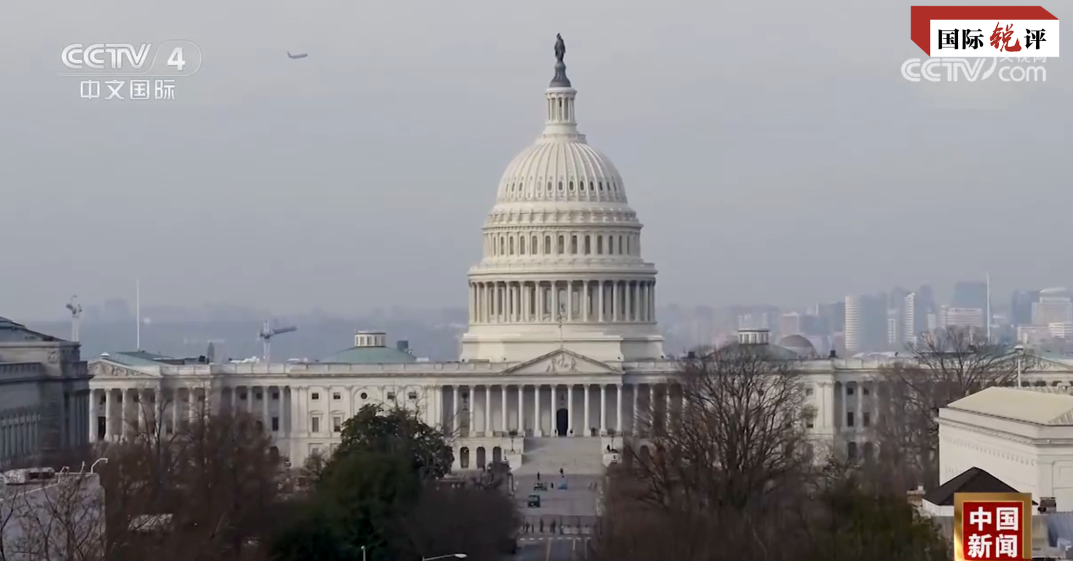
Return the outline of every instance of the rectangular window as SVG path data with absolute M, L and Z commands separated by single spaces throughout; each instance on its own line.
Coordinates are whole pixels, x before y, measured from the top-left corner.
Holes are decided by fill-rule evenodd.
M 408 399 L 411 401 L 416 401 L 418 397 L 417 391 L 416 393 L 412 391 L 408 393 Z
M 242 401 L 246 401 L 247 399 L 247 393 L 244 392 L 239 394 L 239 399 Z
M 341 432 L 342 417 L 336 416 L 332 418 L 333 428 L 333 432 L 337 433 Z
M 279 431 L 279 417 L 272 417 L 271 420 L 272 431 L 275 432 Z
M 806 391 L 806 396 L 810 396 L 810 398 L 813 394 L 813 389 L 811 388 L 807 388 Z
M 869 427 L 870 425 L 870 414 L 869 412 L 866 412 L 862 413 L 862 422 L 864 427 Z
M 852 387 L 847 387 L 846 390 L 846 395 L 854 395 L 854 388 Z
M 320 417 L 312 417 L 311 422 L 311 432 L 315 433 L 319 433 L 320 425 Z
M 273 391 L 271 394 L 272 401 L 273 400 L 278 400 L 279 398 L 279 392 L 277 391 Z
M 319 400 L 319 393 L 315 392 L 314 391 L 311 395 L 311 399 L 314 400 Z
M 337 400 L 335 401 L 341 400 L 341 393 L 337 392 L 334 392 L 332 395 L 333 400 Z
M 262 401 L 264 400 L 264 396 L 263 392 L 260 392 L 255 394 L 255 399 L 258 400 Z
M 395 392 L 387 392 L 387 400 L 392 401 L 396 399 L 396 395 Z
M 854 427 L 854 412 L 851 411 L 846 413 L 846 426 L 849 427 Z

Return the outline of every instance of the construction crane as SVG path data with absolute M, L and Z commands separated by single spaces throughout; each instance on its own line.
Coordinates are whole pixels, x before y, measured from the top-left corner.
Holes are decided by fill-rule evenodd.
M 297 330 L 297 326 L 291 326 L 272 328 L 270 321 L 266 320 L 258 336 L 263 341 L 263 358 L 266 363 L 269 363 L 270 357 L 271 339 L 277 335 L 293 332 Z
M 66 305 L 66 309 L 69 310 L 72 316 L 71 338 L 72 342 L 79 342 L 79 332 L 80 318 L 82 311 L 81 305 L 76 302 L 77 295 L 74 295 Z

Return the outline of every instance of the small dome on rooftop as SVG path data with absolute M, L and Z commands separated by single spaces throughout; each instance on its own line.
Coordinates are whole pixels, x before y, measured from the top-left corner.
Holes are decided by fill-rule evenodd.
M 814 345 L 808 339 L 803 336 L 798 334 L 794 334 L 781 338 L 777 345 L 797 353 L 802 358 L 815 358 L 817 355 Z

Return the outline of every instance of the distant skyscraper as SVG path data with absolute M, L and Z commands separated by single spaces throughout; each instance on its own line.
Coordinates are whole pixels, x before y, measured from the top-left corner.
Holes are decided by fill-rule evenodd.
M 887 342 L 888 348 L 893 349 L 900 348 L 903 344 L 903 339 L 902 322 L 900 321 L 901 313 L 901 307 L 888 308 L 886 321 L 887 327 Z
M 904 299 L 903 312 L 902 316 L 903 324 L 904 343 L 910 345 L 915 345 L 920 334 L 928 331 L 927 320 L 927 314 L 921 302 L 921 298 L 917 293 L 913 292 L 908 294 Z
M 845 342 L 847 354 L 869 351 L 877 351 L 887 348 L 887 335 L 886 298 L 873 295 L 852 295 L 845 298 Z
M 1032 305 L 1032 325 L 1044 326 L 1054 323 L 1068 323 L 1073 322 L 1073 300 L 1066 288 L 1057 287 L 1044 289 L 1039 292 L 1038 301 Z
M 809 310 L 809 314 L 817 317 L 817 320 L 822 329 L 828 333 L 834 333 L 843 332 L 845 328 L 845 301 L 840 302 L 816 304 Z
M 800 334 L 804 334 L 804 323 L 803 318 L 809 317 L 794 311 L 781 315 L 779 322 L 779 337 L 785 337 L 791 335 Z
M 1009 318 L 1010 322 L 1013 326 L 1028 325 L 1032 324 L 1032 313 L 1033 305 L 1039 297 L 1040 290 L 1018 290 L 1013 292 L 1011 299 Z
M 980 281 L 960 281 L 955 284 L 953 296 L 950 307 L 955 308 L 977 308 L 985 311 L 987 307 L 987 296 L 988 294 L 986 282 Z
M 845 345 L 847 354 L 861 352 L 864 348 L 866 342 L 865 323 L 865 303 L 863 295 L 846 296 L 845 303 L 845 309 L 846 313 L 845 320 Z
M 938 308 L 935 299 L 933 290 L 931 286 L 927 284 L 923 284 L 917 289 L 918 305 L 924 314 L 937 314 Z
M 985 316 L 985 309 L 977 307 L 963 307 L 943 306 L 940 310 L 940 325 L 944 327 L 950 327 L 957 328 L 962 327 L 967 328 L 980 329 L 982 334 L 986 327 Z

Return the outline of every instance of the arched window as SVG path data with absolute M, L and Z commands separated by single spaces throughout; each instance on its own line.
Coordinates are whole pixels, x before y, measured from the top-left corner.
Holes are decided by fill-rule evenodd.
M 575 186 L 573 181 L 570 181 L 569 184 L 569 189 L 572 193 L 575 189 Z
M 571 254 L 577 255 L 578 251 L 578 235 L 571 235 Z
M 591 254 L 591 236 L 587 235 L 585 236 L 584 247 L 584 253 L 587 255 Z
M 505 253 L 505 241 L 502 235 L 499 239 L 499 251 L 500 255 L 504 255 Z
M 531 254 L 535 255 L 538 254 L 539 250 L 538 238 L 535 234 L 534 236 L 532 236 L 530 248 Z
M 559 191 L 563 191 L 563 184 L 560 180 L 560 182 L 558 182 L 558 189 Z
M 565 237 L 562 235 L 558 235 L 558 249 L 557 254 L 561 255 L 565 253 Z
M 509 239 L 508 245 L 509 247 L 509 251 L 508 255 L 514 255 L 515 246 L 514 243 L 514 238 L 512 235 Z
M 549 180 L 549 182 L 547 182 L 547 186 L 546 190 L 547 192 L 551 192 L 552 190 L 552 184 Z
M 627 247 L 626 245 L 626 254 L 628 255 L 632 255 L 631 248 L 631 240 L 632 236 L 630 236 L 626 238 Z
M 620 235 L 618 241 L 618 245 L 620 253 L 625 254 L 626 249 L 624 244 L 623 237 L 624 236 Z
M 597 252 L 598 256 L 603 254 L 603 236 L 601 236 L 603 235 L 597 236 Z
M 604 186 L 602 180 L 598 182 L 598 190 L 602 192 L 604 190 Z
M 594 191 L 594 182 L 590 180 L 589 183 L 589 191 Z
M 544 243 L 544 255 L 548 255 L 552 254 L 552 243 L 550 235 L 546 235 Z
M 525 238 L 526 237 L 523 236 L 519 237 L 519 255 L 525 255 L 526 251 L 525 245 Z
M 609 236 L 608 237 L 608 254 L 610 255 L 614 255 L 615 251 L 615 246 L 614 241 L 615 239 L 613 235 Z

